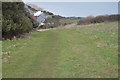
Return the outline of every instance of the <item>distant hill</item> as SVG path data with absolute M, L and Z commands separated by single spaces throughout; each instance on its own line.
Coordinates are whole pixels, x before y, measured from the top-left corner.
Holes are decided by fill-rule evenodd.
M 26 4 L 27 6 L 39 11 L 45 11 L 45 10 L 41 8 L 36 5 L 32 4 Z
M 44 22 L 46 25 L 39 28 L 51 28 L 60 26 L 64 25 L 62 26 L 69 24 L 73 24 L 74 22 L 74 24 L 78 23 L 79 20 L 83 18 L 81 17 L 64 17 L 60 15 L 57 15 L 53 13 L 43 9 L 33 4 L 26 4 L 25 7 L 26 5 L 26 10 L 32 17 L 34 13 L 38 11 L 42 11 L 43 12 L 45 17 L 46 17 L 45 22 Z
M 38 11 L 43 11 L 41 12 L 45 13 L 46 16 L 51 17 L 54 15 L 53 13 L 45 10 L 41 8 L 36 5 L 32 4 L 26 4 L 25 6 L 27 10 L 28 10 L 30 14 L 32 14 Z
M 41 11 L 44 12 L 47 17 L 52 18 L 65 18 L 69 20 L 78 20 L 84 17 L 65 17 L 58 15 L 53 14 L 53 13 L 48 11 L 41 8 L 36 5 L 29 3 L 25 5 L 28 7 L 30 13 L 33 13 L 37 11 Z

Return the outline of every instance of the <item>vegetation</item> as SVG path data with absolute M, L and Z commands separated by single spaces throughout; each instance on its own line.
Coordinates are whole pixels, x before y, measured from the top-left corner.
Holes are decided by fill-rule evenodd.
M 10 41 L 9 40 L 3 41 L 3 70 L 3 78 L 117 78 L 118 76 L 118 24 L 119 23 L 115 22 L 113 23 L 101 24 L 97 25 L 87 26 L 81 26 L 77 25 L 78 27 L 75 26 L 70 28 L 59 29 L 40 32 L 36 32 L 32 33 L 31 37 L 29 38 L 18 39 Z
M 12 39 L 14 36 L 19 37 L 20 37 L 21 34 L 27 33 L 32 30 L 33 26 L 35 26 L 34 22 L 27 14 L 24 7 L 24 3 L 22 2 L 4 2 L 2 3 L 2 7 L 3 13 L 2 11 L 3 15 L 3 20 L 1 21 L 3 21 L 2 25 L 3 23 L 2 30 L 2 35 L 4 39 L 8 39 L 6 38 Z
M 64 19 L 60 19 L 60 23 L 63 25 L 72 24 L 76 23 L 76 24 L 80 21 L 78 20 L 74 20 Z
M 103 15 L 105 16 L 100 16 L 92 17 L 94 16 L 89 16 L 86 18 L 81 19 L 78 23 L 78 25 L 85 24 L 92 24 L 96 23 L 109 22 L 118 21 L 118 20 L 120 17 L 120 15 Z
M 53 15 L 49 17 L 45 20 L 45 26 L 39 27 L 42 28 L 51 28 L 64 26 L 70 24 L 77 24 L 80 19 L 79 17 L 63 17 L 59 15 Z M 47 16 L 49 16 L 48 14 Z
M 38 11 L 37 10 L 28 5 L 25 5 L 29 7 L 28 8 L 32 10 L 34 12 Z
M 60 21 L 61 17 L 59 16 L 52 16 L 52 18 L 47 18 L 45 21 L 45 26 L 41 27 L 44 28 L 52 28 L 57 27 L 61 25 Z
M 34 12 L 39 11 L 34 8 L 35 6 L 32 7 L 28 5 L 26 5 L 22 2 L 3 2 L 2 7 L 3 5 L 2 9 L 3 7 L 3 18 L 2 22 L 3 20 L 2 32 L 3 40 L 10 39 L 12 40 L 14 37 L 18 37 L 17 38 L 26 33 L 29 33 L 33 28 L 37 28 L 39 24 L 38 22 L 33 19 L 33 15 L 32 17 L 31 14 L 32 10 Z M 39 27 L 42 28 L 50 28 L 57 27 L 62 25 L 63 26 L 68 24 L 75 23 L 73 22 L 77 23 L 76 20 L 77 19 L 79 18 L 70 17 L 66 18 L 58 15 L 54 15 L 53 13 L 46 11 L 42 11 L 44 12 L 47 17 L 48 15 L 48 17 L 45 22 L 46 25 L 44 26 Z M 28 8 L 25 8 L 25 6 L 28 6 Z
M 47 15 L 54 15 L 54 14 L 48 11 L 42 11 Z

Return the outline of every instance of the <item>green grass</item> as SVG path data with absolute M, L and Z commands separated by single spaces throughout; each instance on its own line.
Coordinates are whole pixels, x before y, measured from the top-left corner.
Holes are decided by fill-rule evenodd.
M 72 20 L 64 19 L 60 19 L 60 22 L 64 24 L 65 23 L 69 24 L 78 23 L 80 21 L 78 20 Z
M 80 27 L 75 27 L 64 29 L 60 29 L 52 30 L 41 32 L 34 32 L 30 38 L 19 39 L 11 41 L 3 41 L 3 52 L 8 52 L 11 54 L 7 55 L 3 55 L 3 59 L 9 56 L 8 61 L 4 62 L 3 63 L 3 77 L 6 78 L 117 78 L 118 76 L 118 54 L 117 50 L 118 42 L 118 32 L 117 25 L 119 25 L 116 22 L 104 24 L 90 26 Z

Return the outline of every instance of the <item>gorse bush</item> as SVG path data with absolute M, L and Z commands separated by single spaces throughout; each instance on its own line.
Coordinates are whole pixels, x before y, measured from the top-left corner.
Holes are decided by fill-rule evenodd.
M 10 39 L 11 39 L 15 36 L 22 34 L 27 33 L 32 30 L 33 26 L 33 25 L 30 18 L 27 16 L 26 15 L 24 7 L 24 3 L 22 2 L 3 2 L 2 5 L 2 11 L 3 15 L 2 22 L 3 22 L 2 25 L 3 23 L 2 28 L 2 37 L 5 39 L 9 38 Z
M 90 16 L 86 18 L 81 19 L 78 23 L 78 25 L 85 24 L 91 24 L 96 23 L 109 22 L 118 21 L 118 20 L 120 17 L 120 15 L 107 15 L 103 16 L 98 16 L 94 17 Z

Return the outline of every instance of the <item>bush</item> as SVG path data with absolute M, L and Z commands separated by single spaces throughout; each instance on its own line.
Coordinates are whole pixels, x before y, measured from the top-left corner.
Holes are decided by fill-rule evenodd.
M 33 24 L 32 25 L 31 21 L 29 17 L 25 15 L 24 7 L 24 3 L 22 2 L 4 2 L 2 3 L 2 7 L 3 13 L 2 11 L 3 15 L 3 19 L 2 22 L 3 20 L 2 33 L 2 37 L 6 39 L 8 38 L 11 39 L 15 36 L 22 34 L 27 33 L 32 30 Z
M 78 22 L 78 25 L 87 24 L 99 23 L 106 22 L 118 21 L 118 20 L 120 17 L 120 15 L 104 15 L 106 16 L 101 16 L 93 17 L 89 17 L 82 19 Z
M 31 21 L 33 25 L 33 28 L 37 28 L 39 25 L 39 23 L 32 18 L 30 18 Z
M 50 18 L 46 19 L 45 24 L 44 26 L 40 27 L 41 28 L 52 28 L 60 26 L 61 24 L 58 18 L 59 17 L 53 17 L 55 18 Z

